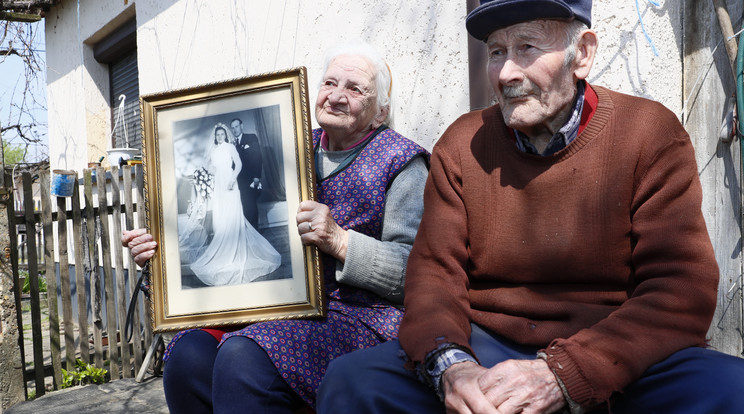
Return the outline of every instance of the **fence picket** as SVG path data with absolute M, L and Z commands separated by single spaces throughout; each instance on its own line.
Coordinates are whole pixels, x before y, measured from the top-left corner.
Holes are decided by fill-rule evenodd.
M 15 191 L 10 191 L 9 197 L 7 213 L 9 229 L 9 233 L 11 269 L 13 273 L 14 299 L 16 310 L 16 321 L 20 333 L 23 328 L 22 294 L 21 287 L 19 263 L 19 253 L 18 218 L 16 215 L 16 209 L 9 206 L 15 206 Z M 20 354 L 24 379 L 24 391 L 27 398 L 28 396 L 28 386 L 25 380 L 27 372 L 26 360 L 25 341 L 23 335 L 19 335 Z M 12 176 L 6 173 L 4 178 L 6 183 L 11 182 Z
M 56 197 L 57 205 L 58 248 L 59 263 L 62 306 L 63 324 L 65 343 L 66 366 L 67 370 L 73 370 L 75 366 L 75 354 L 73 316 L 71 298 L 71 289 L 68 254 L 68 248 L 66 203 L 67 201 L 65 197 Z
M 62 378 L 61 365 L 60 335 L 58 313 L 58 304 L 56 296 L 57 282 L 56 284 L 56 273 L 54 257 L 54 243 L 52 210 L 48 171 L 42 171 L 39 178 L 41 197 L 41 217 L 44 240 L 44 253 L 45 271 L 47 282 L 47 292 L 49 319 L 50 351 L 51 356 L 54 388 L 58 389 L 61 385 Z M 55 276 L 50 279 L 50 275 Z M 56 294 L 49 294 L 53 292 Z
M 114 258 L 116 285 L 118 317 L 121 341 L 122 378 L 133 378 L 131 363 L 131 358 L 129 345 L 124 334 L 124 330 L 126 322 L 127 306 L 126 283 L 124 275 L 123 257 L 121 248 L 113 248 Z M 119 168 L 114 165 L 111 169 L 111 202 L 115 210 L 112 216 L 112 234 L 117 240 L 121 234 L 121 194 L 119 183 Z
M 91 300 L 95 366 L 102 369 L 104 365 L 103 358 L 102 331 L 103 331 L 102 308 L 102 293 L 99 268 L 98 263 L 98 257 L 96 229 L 96 216 L 94 212 L 93 185 L 93 171 L 96 171 L 96 177 L 106 175 L 102 167 L 97 170 L 92 170 L 86 169 L 84 173 L 84 191 L 86 226 L 85 236 L 86 258 L 85 263 L 86 271 L 89 276 L 91 291 Z
M 87 296 L 85 280 L 83 247 L 83 243 L 73 243 L 74 250 L 76 291 L 77 295 L 79 350 L 80 358 L 86 363 L 90 363 L 90 349 L 88 333 L 88 315 Z M 75 185 L 73 189 L 72 204 L 72 216 L 73 240 L 78 241 L 83 240 L 82 221 L 79 186 Z
M 104 298 L 106 310 L 106 328 L 108 344 L 108 353 L 110 365 L 110 374 L 112 379 L 119 379 L 120 373 L 120 357 L 117 336 L 117 323 L 113 276 L 111 268 L 111 257 L 110 234 L 108 220 L 108 204 L 106 190 L 106 173 L 102 171 L 102 175 L 97 175 L 98 201 L 98 215 L 101 231 L 100 238 L 104 277 Z
M 129 166 L 123 166 L 123 179 L 125 214 L 125 230 L 131 230 L 134 228 L 133 215 L 132 178 L 132 168 Z M 142 338 L 140 324 L 140 314 L 139 297 L 134 310 L 132 326 L 133 347 L 134 355 L 135 373 L 139 372 L 143 361 L 143 355 Z M 136 282 L 138 279 L 136 263 L 131 255 L 128 255 L 128 259 L 130 298 L 135 295 Z
M 35 245 L 36 241 L 36 237 L 26 237 L 29 261 L 28 266 L 28 271 L 32 325 L 32 333 L 36 394 L 38 396 L 44 395 L 45 391 L 43 344 L 40 304 L 39 279 Z M 25 226 L 27 233 L 30 231 L 35 231 L 35 220 L 32 190 L 32 179 L 30 173 L 24 172 L 22 176 L 24 200 L 23 204 L 24 208 Z M 51 323 L 52 317 L 52 308 L 49 309 Z M 53 294 L 48 294 L 48 298 L 57 297 Z

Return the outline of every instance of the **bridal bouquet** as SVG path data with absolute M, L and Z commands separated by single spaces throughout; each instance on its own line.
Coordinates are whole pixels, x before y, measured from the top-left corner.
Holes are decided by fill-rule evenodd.
M 207 171 L 204 167 L 202 167 L 194 171 L 194 177 L 195 187 L 199 193 L 199 195 L 205 199 L 209 199 L 213 193 L 214 183 L 214 176 Z

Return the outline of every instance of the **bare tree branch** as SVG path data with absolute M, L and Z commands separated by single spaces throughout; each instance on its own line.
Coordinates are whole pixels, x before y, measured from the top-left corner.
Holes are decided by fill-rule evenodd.
M 10 13 L 19 13 L 27 15 L 31 15 L 34 14 L 39 16 L 43 16 L 44 12 L 49 10 L 50 7 L 60 2 L 57 0 L 0 0 L 0 11 L 4 11 Z
M 38 149 L 37 153 L 49 154 L 45 144 L 46 130 L 46 123 L 37 119 L 37 114 L 41 116 L 46 113 L 45 74 L 44 70 L 45 66 L 43 52 L 39 50 L 43 33 L 39 23 L 24 23 L 0 20 L 0 64 L 10 64 L 11 59 L 22 64 L 22 72 L 17 73 L 17 79 L 13 85 L 12 76 L 9 84 L 5 84 L 0 91 L 3 107 L 0 111 L 0 132 L 4 141 L 24 145 L 27 151 L 30 144 Z M 9 2 L 0 0 L 0 11 L 7 10 Z M 12 2 L 14 6 L 19 7 L 22 2 Z M 24 3 L 39 3 L 28 1 Z
M 0 49 L 0 55 L 6 55 L 4 56 L 12 55 L 21 56 L 19 52 L 15 49 Z

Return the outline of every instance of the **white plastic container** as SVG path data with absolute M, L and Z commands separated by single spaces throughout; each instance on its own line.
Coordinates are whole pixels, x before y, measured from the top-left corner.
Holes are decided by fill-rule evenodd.
M 107 149 L 108 159 L 110 166 L 120 166 L 124 162 L 139 154 L 140 150 L 133 148 L 113 148 L 108 150 Z

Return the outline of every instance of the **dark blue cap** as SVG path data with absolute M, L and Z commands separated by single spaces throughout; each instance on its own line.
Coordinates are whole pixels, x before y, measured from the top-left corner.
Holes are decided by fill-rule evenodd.
M 495 30 L 526 21 L 542 19 L 576 19 L 591 27 L 591 16 L 592 0 L 481 0 L 481 5 L 472 11 L 466 18 L 466 28 L 471 35 L 480 40 L 485 40 Z

